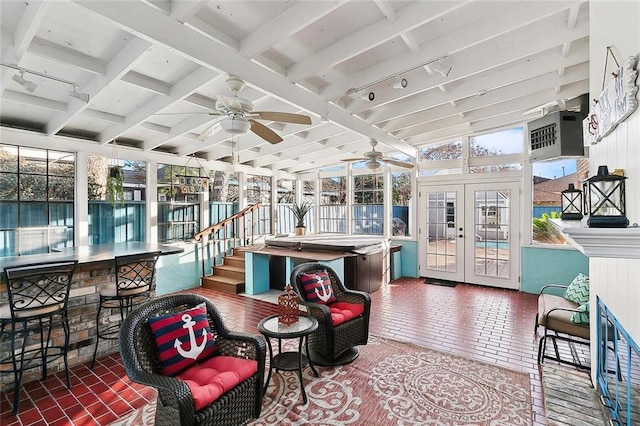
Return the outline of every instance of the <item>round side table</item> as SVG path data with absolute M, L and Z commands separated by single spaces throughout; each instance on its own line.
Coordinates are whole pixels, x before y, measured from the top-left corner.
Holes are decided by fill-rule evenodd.
M 298 371 L 302 395 L 304 404 L 307 404 L 307 397 L 304 386 L 302 374 L 302 369 L 308 364 L 317 378 L 318 373 L 309 358 L 303 353 L 302 348 L 304 342 L 306 350 L 309 354 L 308 340 L 304 338 L 306 337 L 318 328 L 318 323 L 316 319 L 312 317 L 304 315 L 300 315 L 298 321 L 288 326 L 278 322 L 278 315 L 272 315 L 261 320 L 258 325 L 258 330 L 265 336 L 268 345 L 270 360 L 270 366 L 264 389 L 265 394 L 270 381 L 272 369 L 287 371 Z M 292 351 L 282 352 L 282 340 L 291 339 L 299 338 L 298 351 Z M 278 339 L 278 354 L 274 356 L 270 338 Z

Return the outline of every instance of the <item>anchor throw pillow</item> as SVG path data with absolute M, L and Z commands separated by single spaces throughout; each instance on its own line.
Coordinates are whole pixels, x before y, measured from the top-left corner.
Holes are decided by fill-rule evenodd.
M 329 276 L 325 269 L 314 273 L 302 273 L 299 277 L 304 289 L 306 301 L 316 303 L 325 304 L 329 304 L 335 301 L 336 297 L 333 293 Z
M 211 332 L 207 318 L 205 304 L 200 304 L 195 307 L 181 312 L 152 317 L 147 320 L 155 338 L 163 375 L 173 376 L 199 361 L 208 358 L 216 349 L 214 337 Z

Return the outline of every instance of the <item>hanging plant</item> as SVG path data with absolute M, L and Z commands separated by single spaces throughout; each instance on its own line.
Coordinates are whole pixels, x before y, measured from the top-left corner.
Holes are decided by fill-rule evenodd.
M 117 204 L 124 205 L 124 171 L 120 165 L 109 166 L 109 173 L 107 179 L 107 195 L 113 207 Z

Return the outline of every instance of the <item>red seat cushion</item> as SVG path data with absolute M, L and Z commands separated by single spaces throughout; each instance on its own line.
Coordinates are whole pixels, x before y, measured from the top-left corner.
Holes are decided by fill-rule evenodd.
M 329 305 L 331 315 L 332 325 L 336 326 L 359 316 L 364 313 L 364 305 L 360 304 L 355 304 L 343 302 L 336 302 Z
M 194 409 L 197 411 L 204 408 L 228 391 L 257 372 L 258 363 L 254 360 L 250 360 L 228 356 L 215 356 L 199 364 L 193 365 L 175 377 L 182 380 L 189 386 L 194 402 Z

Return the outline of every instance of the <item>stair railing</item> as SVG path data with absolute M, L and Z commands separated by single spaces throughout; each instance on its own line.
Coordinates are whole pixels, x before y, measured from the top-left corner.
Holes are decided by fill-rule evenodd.
M 194 237 L 196 241 L 201 243 L 201 253 L 202 277 L 206 276 L 205 269 L 205 248 L 208 244 L 213 247 L 213 259 L 212 270 L 215 266 L 217 253 L 216 248 L 217 244 L 222 243 L 221 255 L 225 257 L 228 249 L 227 245 L 229 240 L 231 240 L 231 248 L 235 248 L 238 241 L 243 245 L 248 245 L 250 240 L 252 245 L 255 240 L 255 235 L 257 223 L 255 219 L 255 213 L 263 203 L 259 202 L 249 206 L 231 216 L 220 221 L 198 232 Z M 248 224 L 249 215 L 251 220 Z

